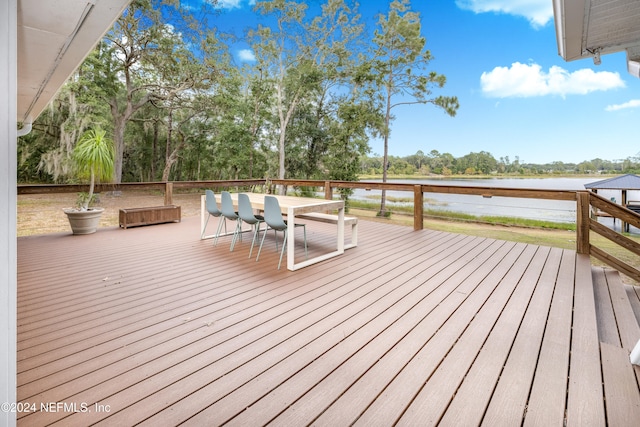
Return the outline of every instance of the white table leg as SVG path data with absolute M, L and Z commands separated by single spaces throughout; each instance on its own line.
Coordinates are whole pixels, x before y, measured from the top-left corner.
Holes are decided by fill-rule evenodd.
M 201 211 L 200 215 L 201 223 L 201 239 L 205 238 L 204 234 L 205 230 L 205 222 L 206 214 L 208 214 L 206 211 L 206 195 L 201 195 Z
M 288 221 L 287 231 L 288 235 L 287 240 L 287 266 L 288 270 L 293 271 L 295 262 L 295 213 L 293 208 L 289 207 L 287 210 L 287 223 Z
M 338 210 L 338 219 L 337 242 L 337 249 L 339 253 L 344 253 L 344 242 L 345 238 L 344 233 L 344 206 Z

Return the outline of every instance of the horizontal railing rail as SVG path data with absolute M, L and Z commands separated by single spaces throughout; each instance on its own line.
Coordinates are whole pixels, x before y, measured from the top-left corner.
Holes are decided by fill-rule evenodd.
M 228 187 L 262 185 L 266 184 L 264 179 L 253 179 L 251 180 L 202 181 L 184 181 L 162 182 L 143 182 L 135 183 L 131 182 L 121 183 L 104 183 L 95 185 L 95 192 L 119 191 L 134 190 L 153 190 L 166 191 L 168 187 L 186 189 L 196 189 L 214 187 Z M 62 185 L 50 184 L 20 184 L 17 187 L 17 195 L 28 194 L 68 193 L 88 191 L 88 184 L 66 184 Z
M 588 254 L 640 282 L 640 270 L 609 254 L 601 248 L 594 245 L 590 236 L 590 231 L 600 235 L 636 255 L 640 256 L 640 244 L 633 240 L 599 223 L 593 213 L 597 212 L 620 220 L 623 225 L 628 224 L 640 229 L 640 215 L 628 209 L 589 191 L 508 188 L 481 186 L 456 186 L 448 185 L 354 181 L 270 179 L 253 179 L 249 180 L 156 182 L 138 183 L 101 184 L 96 185 L 96 191 L 158 190 L 164 192 L 166 206 L 172 204 L 173 189 L 244 188 L 256 186 L 264 186 L 266 191 L 270 191 L 273 186 L 323 188 L 326 199 L 332 199 L 334 189 L 354 189 L 396 191 L 404 191 L 413 194 L 413 203 L 414 229 L 419 230 L 424 228 L 424 193 L 436 193 L 478 196 L 483 198 L 500 197 L 572 201 L 576 203 L 576 252 L 583 254 Z M 18 185 L 17 191 L 18 195 L 81 192 L 86 190 L 86 185 L 43 185 Z

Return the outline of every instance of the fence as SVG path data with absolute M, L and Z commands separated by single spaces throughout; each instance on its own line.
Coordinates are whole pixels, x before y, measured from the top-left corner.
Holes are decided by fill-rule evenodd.
M 599 223 L 594 213 L 605 214 L 621 221 L 623 231 L 626 224 L 640 228 L 640 215 L 628 209 L 589 191 L 518 189 L 513 188 L 411 184 L 356 181 L 283 180 L 275 179 L 271 180 L 258 179 L 252 180 L 202 181 L 102 184 L 96 186 L 96 191 L 158 190 L 163 192 L 165 205 L 172 204 L 174 189 L 234 188 L 251 188 L 255 186 L 263 186 L 268 191 L 272 191 L 275 186 L 324 188 L 324 197 L 331 200 L 335 189 L 357 189 L 406 192 L 413 195 L 413 230 L 421 230 L 424 226 L 424 214 L 423 210 L 425 193 L 442 193 L 464 195 L 473 195 L 486 198 L 499 197 L 526 198 L 571 201 L 576 203 L 576 251 L 581 254 L 588 254 L 625 274 L 635 280 L 640 282 L 640 270 L 611 255 L 601 248 L 593 245 L 590 236 L 591 231 L 640 257 L 640 244 L 633 240 Z M 86 191 L 86 185 L 18 185 L 18 194 L 72 193 Z

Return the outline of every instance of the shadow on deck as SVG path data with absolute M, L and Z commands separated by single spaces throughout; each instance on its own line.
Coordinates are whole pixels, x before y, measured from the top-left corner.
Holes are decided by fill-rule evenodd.
M 640 368 L 629 365 L 629 346 L 639 339 L 640 300 L 638 290 L 623 286 L 615 272 L 591 267 L 589 259 L 572 251 L 427 230 L 416 232 L 409 228 L 368 221 L 360 222 L 359 246 L 334 259 L 294 272 L 276 269 L 278 253 L 270 236 L 258 263 L 248 258 L 250 238 L 229 252 L 229 236 L 213 246 L 211 240 L 199 240 L 199 219 L 187 218 L 180 223 L 128 229 L 106 228 L 91 236 L 60 234 L 18 238 L 18 398 L 36 410 L 19 414 L 18 425 L 134 425 L 263 425 L 436 425 L 631 425 L 640 418 Z M 312 222 L 307 228 L 310 251 L 326 250 L 331 241 L 331 225 Z M 296 256 L 305 256 L 301 245 Z

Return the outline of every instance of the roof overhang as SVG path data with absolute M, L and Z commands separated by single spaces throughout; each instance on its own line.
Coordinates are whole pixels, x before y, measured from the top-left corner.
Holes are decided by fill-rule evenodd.
M 17 94 L 17 121 L 28 122 L 40 114 L 69 77 L 82 62 L 97 43 L 121 15 L 131 0 L 18 0 L 17 21 Z
M 567 61 L 589 58 L 593 58 L 595 64 L 599 64 L 601 55 L 617 52 L 626 51 L 627 55 L 627 66 L 629 73 L 640 78 L 640 1 L 636 0 L 553 0 L 557 44 L 560 56 Z

